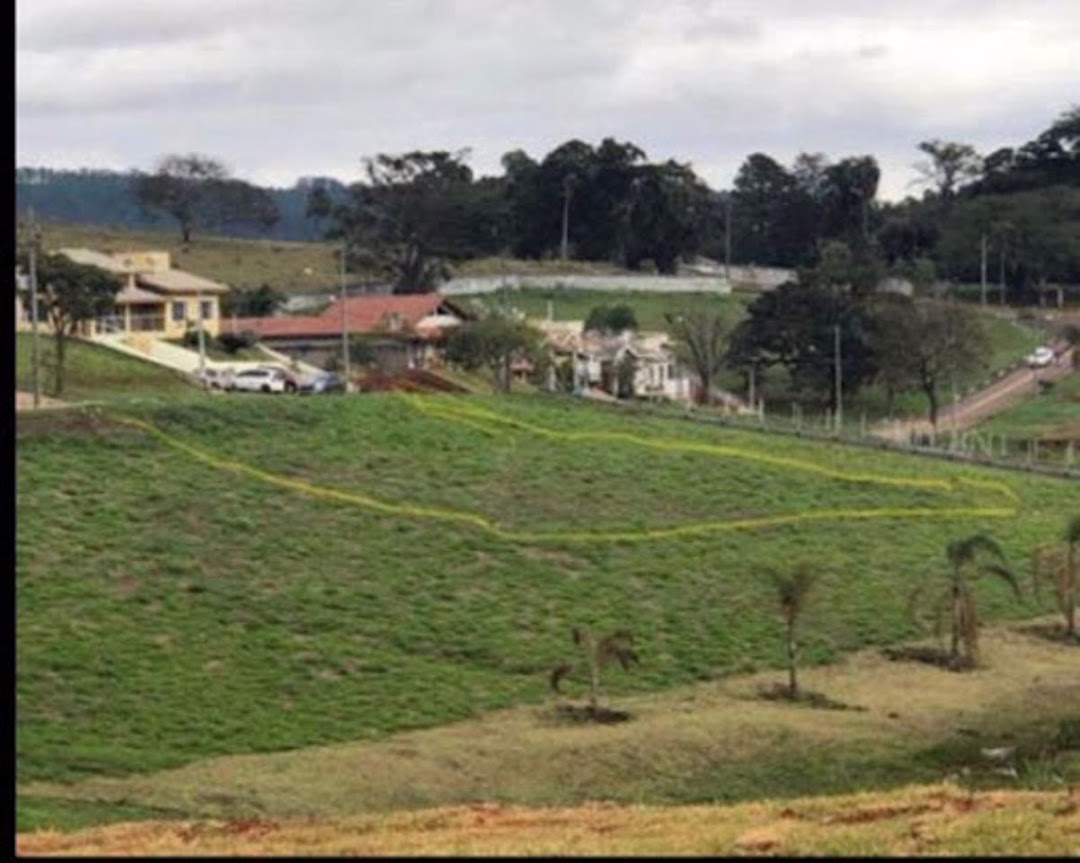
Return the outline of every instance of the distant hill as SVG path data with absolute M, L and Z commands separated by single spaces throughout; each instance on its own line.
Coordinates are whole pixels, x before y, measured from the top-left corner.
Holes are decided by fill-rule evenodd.
M 130 193 L 131 172 L 92 169 L 62 170 L 40 167 L 16 167 L 16 205 L 18 214 L 24 213 L 30 206 L 42 218 L 82 225 L 106 226 L 142 230 L 172 230 L 174 224 L 169 218 L 142 209 Z M 306 215 L 307 197 L 314 178 L 302 178 L 290 188 L 266 188 L 280 211 L 281 219 L 273 229 L 265 232 L 248 225 L 237 225 L 215 232 L 228 236 L 252 239 L 271 239 L 295 241 L 311 241 L 323 238 L 315 225 Z

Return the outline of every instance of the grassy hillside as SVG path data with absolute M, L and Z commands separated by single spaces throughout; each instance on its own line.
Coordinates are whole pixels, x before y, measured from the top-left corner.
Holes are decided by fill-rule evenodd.
M 67 247 L 86 247 L 105 252 L 151 249 L 169 251 L 174 266 L 237 288 L 256 288 L 265 284 L 287 293 L 332 292 L 340 289 L 339 267 L 332 244 L 291 242 L 276 240 L 248 240 L 195 233 L 190 246 L 183 246 L 178 231 L 137 231 L 49 222 L 42 225 L 44 247 L 48 250 Z
M 181 375 L 163 367 L 97 345 L 71 340 L 66 344 L 64 401 L 75 402 L 122 399 L 148 395 L 173 398 L 203 395 Z M 16 333 L 16 390 L 32 391 L 32 334 Z M 42 395 L 54 396 L 55 345 L 52 337 L 41 333 L 39 337 Z
M 141 231 L 47 221 L 41 223 L 44 245 L 47 250 L 68 247 L 86 247 L 106 252 L 146 249 L 168 250 L 175 266 L 238 288 L 256 288 L 264 284 L 290 294 L 337 292 L 340 288 L 339 264 L 335 254 L 338 246 L 329 242 L 294 242 L 279 240 L 248 240 L 196 232 L 189 247 L 182 244 L 178 231 Z M 465 276 L 485 276 L 505 273 L 598 275 L 624 272 L 609 265 L 591 262 L 529 261 L 494 258 L 464 262 L 454 268 L 454 273 Z
M 534 806 L 565 805 L 600 800 L 624 804 L 722 802 L 890 788 L 912 783 L 955 781 L 975 790 L 994 787 L 1052 790 L 1080 783 L 1080 686 L 1075 675 L 1076 647 L 1049 641 L 1025 624 L 983 631 L 984 668 L 961 676 L 922 663 L 894 662 L 869 649 L 830 665 L 804 670 L 803 685 L 848 709 L 821 709 L 758 697 L 761 690 L 783 677 L 779 672 L 759 672 L 652 692 L 614 696 L 614 703 L 632 718 L 620 724 L 592 725 L 569 722 L 556 711 L 568 702 L 554 696 L 539 704 L 485 713 L 479 718 L 432 729 L 398 733 L 377 741 L 359 741 L 268 754 L 215 757 L 176 769 L 124 777 L 90 777 L 72 784 L 28 783 L 20 784 L 19 829 L 72 828 L 105 821 L 156 818 L 339 818 L 357 813 L 486 802 Z M 982 752 L 1006 747 L 1005 759 L 989 759 Z
M 979 431 L 986 431 L 1019 439 L 1027 439 L 1048 437 L 1056 439 L 1071 438 L 1080 444 L 1080 374 L 1075 373 L 1056 383 L 1048 390 L 994 417 L 979 427 Z
M 55 780 L 167 768 L 216 754 L 268 751 L 365 738 L 460 720 L 488 709 L 543 699 L 553 664 L 572 658 L 571 625 L 632 629 L 644 662 L 635 674 L 611 674 L 612 692 L 652 691 L 783 662 L 767 569 L 807 560 L 824 574 L 818 601 L 806 615 L 804 650 L 808 663 L 824 662 L 860 646 L 891 643 L 915 633 L 905 611 L 911 589 L 940 567 L 945 541 L 981 529 L 992 529 L 1016 562 L 1059 532 L 1063 512 L 1080 511 L 1080 487 L 1073 483 L 611 413 L 603 409 L 538 399 L 369 397 L 350 399 L 216 399 L 130 408 L 151 427 L 126 426 L 117 413 L 67 412 L 18 418 L 18 699 L 20 780 Z M 1047 604 L 1015 603 L 998 584 L 987 584 L 979 602 L 990 620 L 1030 615 Z

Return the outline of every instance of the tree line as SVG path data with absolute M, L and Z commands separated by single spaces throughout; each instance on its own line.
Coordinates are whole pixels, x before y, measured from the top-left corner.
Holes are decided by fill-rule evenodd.
M 326 238 L 347 243 L 349 265 L 377 272 L 402 293 L 429 290 L 449 273 L 454 263 L 479 257 L 557 258 L 609 262 L 629 269 L 671 273 L 696 254 L 734 263 L 806 268 L 819 266 L 830 243 L 843 243 L 865 266 L 899 274 L 931 268 L 943 278 L 981 284 L 984 298 L 1029 302 L 1062 283 L 1080 282 L 1080 107 L 1072 107 L 1030 142 L 981 155 L 969 144 L 934 139 L 918 143 L 921 195 L 890 204 L 877 201 L 880 169 L 872 154 L 832 159 L 822 153 L 800 153 L 788 167 L 761 151 L 747 156 L 728 190 L 712 190 L 687 162 L 651 160 L 638 145 L 606 137 L 597 146 L 574 138 L 538 159 L 519 149 L 502 156 L 500 176 L 476 176 L 467 164 L 469 150 L 379 154 L 362 160 L 363 178 L 347 185 L 331 178 L 307 177 L 288 190 L 267 190 L 233 178 L 218 159 L 196 154 L 168 154 L 150 173 L 53 172 L 43 169 L 17 169 L 16 188 L 19 209 L 32 203 L 44 215 L 84 220 L 107 209 L 121 225 L 138 218 L 175 223 L 187 243 L 195 232 L 208 230 L 247 236 L 263 232 L 300 239 Z

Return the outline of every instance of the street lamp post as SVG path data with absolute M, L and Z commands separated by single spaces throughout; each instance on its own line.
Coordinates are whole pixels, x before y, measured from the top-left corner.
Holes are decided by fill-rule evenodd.
M 725 279 L 730 287 L 731 281 L 731 229 L 732 207 L 731 193 L 730 192 L 725 195 L 725 269 L 724 267 Z
M 40 377 L 39 320 L 37 273 L 37 255 L 38 235 L 32 207 L 29 211 L 30 235 L 29 262 L 29 285 L 31 294 L 32 350 L 32 377 L 33 405 L 35 409 L 40 407 L 41 392 Z
M 835 352 L 835 374 L 836 406 L 835 421 L 837 434 L 842 431 L 842 373 L 841 350 L 841 329 L 838 323 L 834 328 Z
M 340 289 L 342 337 L 342 351 L 343 357 L 342 361 L 346 392 L 350 391 L 350 364 L 348 334 L 348 325 L 346 301 L 346 266 L 347 240 L 342 245 L 340 265 Z
M 196 296 L 197 305 L 198 333 L 199 369 L 200 377 L 202 380 L 205 372 L 206 358 L 204 325 L 205 317 L 203 313 L 203 304 L 201 291 L 197 291 Z

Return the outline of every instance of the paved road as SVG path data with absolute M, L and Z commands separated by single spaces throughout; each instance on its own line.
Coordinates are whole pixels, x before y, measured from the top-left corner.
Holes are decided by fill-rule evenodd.
M 1021 368 L 957 403 L 955 413 L 951 404 L 939 411 L 937 427 L 937 433 L 948 433 L 954 430 L 963 431 L 1012 406 L 1025 398 L 1038 392 L 1040 381 L 1050 382 L 1060 380 L 1073 372 L 1072 357 L 1073 350 L 1065 344 L 1054 345 L 1055 361 L 1050 367 L 1037 369 Z M 927 419 L 903 420 L 882 424 L 874 430 L 874 435 L 907 442 L 912 434 L 929 434 L 934 430 Z

